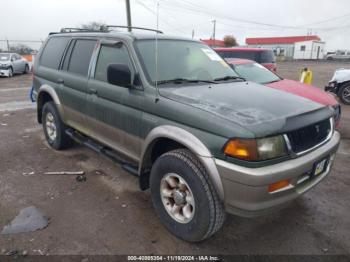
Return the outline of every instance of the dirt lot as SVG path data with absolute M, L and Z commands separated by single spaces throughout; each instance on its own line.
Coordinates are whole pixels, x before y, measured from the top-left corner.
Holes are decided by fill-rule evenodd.
M 27 251 L 32 254 L 205 254 L 350 254 L 350 203 L 349 199 L 350 179 L 349 173 L 350 163 L 350 106 L 343 106 L 342 132 L 343 138 L 333 171 L 327 179 L 314 189 L 294 202 L 287 208 L 264 217 L 251 219 L 229 216 L 222 231 L 207 241 L 197 244 L 190 244 L 175 238 L 166 231 L 154 213 L 149 193 L 139 191 L 137 178 L 126 173 L 115 164 L 85 148 L 77 146 L 68 151 L 56 152 L 47 147 L 40 127 L 36 122 L 36 112 L 27 99 L 31 76 L 17 76 L 12 79 L 0 79 L 0 229 L 7 224 L 25 207 L 34 206 L 41 210 L 50 220 L 48 227 L 40 231 L 15 235 L 0 235 L 0 250 L 4 253 L 10 250 Z M 282 76 L 297 79 L 299 70 L 307 64 L 314 72 L 316 85 L 320 87 L 325 86 L 335 68 L 347 66 L 335 63 L 323 63 L 285 62 L 279 64 L 279 72 Z M 43 175 L 44 171 L 83 170 L 87 172 L 87 181 L 79 183 L 72 176 L 55 176 Z

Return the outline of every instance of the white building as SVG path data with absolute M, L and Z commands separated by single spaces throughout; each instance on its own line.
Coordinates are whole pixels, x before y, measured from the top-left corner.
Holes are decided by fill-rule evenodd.
M 303 36 L 281 37 L 257 38 L 246 38 L 246 44 L 250 47 L 256 47 L 269 48 L 273 50 L 278 59 L 282 60 L 289 59 L 323 59 L 325 56 L 325 42 L 321 41 L 319 37 L 315 35 L 311 35 L 309 36 Z

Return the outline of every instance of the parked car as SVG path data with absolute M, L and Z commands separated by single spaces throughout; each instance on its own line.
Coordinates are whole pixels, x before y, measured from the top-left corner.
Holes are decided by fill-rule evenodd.
M 327 60 L 350 60 L 350 51 L 344 50 L 337 50 L 336 52 L 327 54 L 326 57 Z
M 321 104 L 251 82 L 244 82 L 225 61 L 206 45 L 195 40 L 161 35 L 105 31 L 90 32 L 83 31 L 51 34 L 45 42 L 37 57 L 34 67 L 33 83 L 37 107 L 38 122 L 42 124 L 47 143 L 54 149 L 59 150 L 70 147 L 75 140 L 114 160 L 130 173 L 138 176 L 141 189 L 145 190 L 150 188 L 152 201 L 157 214 L 167 229 L 179 238 L 192 242 L 207 239 L 222 227 L 226 212 L 243 216 L 253 216 L 262 215 L 282 207 L 318 184 L 329 174 L 340 140 L 340 135 L 334 128 L 335 110 Z
M 275 73 L 267 69 L 261 65 L 251 60 L 241 59 L 226 59 L 226 60 L 236 72 L 240 76 L 244 78 L 249 81 L 251 81 L 276 89 L 300 96 L 311 100 L 315 102 L 320 103 L 327 106 L 331 106 L 335 109 L 336 115 L 335 119 L 336 121 L 336 125 L 338 126 L 340 122 L 341 112 L 341 108 L 339 104 L 333 95 L 328 94 L 316 87 L 309 85 L 307 85 L 297 81 L 286 79 L 284 79 Z
M 19 55 L 15 53 L 0 53 L 0 76 L 4 76 L 11 77 L 15 74 L 21 73 L 26 74 L 30 71 L 30 68 L 28 62 L 23 58 Z
M 329 91 L 332 92 L 337 95 L 344 104 L 349 105 L 350 105 L 350 69 L 340 69 L 336 70 L 333 76 L 328 85 L 328 86 L 325 87 L 325 91 Z
M 268 69 L 272 71 L 277 71 L 277 68 L 275 56 L 272 50 L 271 49 L 261 48 L 236 47 L 232 47 L 234 48 L 216 48 L 214 49 L 222 58 L 227 59 L 232 58 L 236 58 L 252 60 L 264 66 Z

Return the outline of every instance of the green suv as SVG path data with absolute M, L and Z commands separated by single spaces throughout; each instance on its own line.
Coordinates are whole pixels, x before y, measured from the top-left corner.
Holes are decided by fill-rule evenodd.
M 56 150 L 68 148 L 74 140 L 84 144 L 90 148 L 115 160 L 131 173 L 138 176 L 142 190 L 150 189 L 154 207 L 161 221 L 171 233 L 187 241 L 200 241 L 210 237 L 222 227 L 226 212 L 242 216 L 255 216 L 265 214 L 283 206 L 315 186 L 329 174 L 340 140 L 340 135 L 334 128 L 334 109 L 303 98 L 246 81 L 238 76 L 213 50 L 201 42 L 158 34 L 127 33 L 103 30 L 98 32 L 72 31 L 50 34 L 38 55 L 35 63 L 33 83 L 37 104 L 38 122 L 42 124 L 48 144 Z

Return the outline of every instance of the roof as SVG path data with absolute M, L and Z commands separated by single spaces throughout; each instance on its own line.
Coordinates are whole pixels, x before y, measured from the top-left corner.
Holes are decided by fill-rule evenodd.
M 228 47 L 223 48 L 219 47 L 220 48 L 214 48 L 214 50 L 219 51 L 229 52 L 230 51 L 241 51 L 245 52 L 244 51 L 248 52 L 253 51 L 260 52 L 268 50 L 269 50 L 271 49 L 264 48 L 260 48 L 244 47 L 232 47 L 228 48 Z
M 98 37 L 103 37 L 110 38 L 117 37 L 121 39 L 138 40 L 144 39 L 146 40 L 163 39 L 176 40 L 180 40 L 197 42 L 199 41 L 188 38 L 177 36 L 173 36 L 162 34 L 149 33 L 129 32 L 118 31 L 102 32 L 104 31 L 98 32 L 85 32 L 81 31 L 83 32 L 59 33 L 55 33 L 50 35 L 49 37 L 69 36 L 73 36 Z
M 256 63 L 255 61 L 246 59 L 236 58 L 228 58 L 224 60 L 229 64 L 236 65 L 242 65 L 247 64 Z
M 300 36 L 280 37 L 276 37 L 256 38 L 246 38 L 246 44 L 251 45 L 255 45 L 274 44 L 293 44 L 298 42 L 311 41 L 321 41 L 320 37 L 316 35 L 312 35 L 308 36 Z
M 202 39 L 200 40 L 210 46 L 225 47 L 225 44 L 223 40 L 211 39 Z

